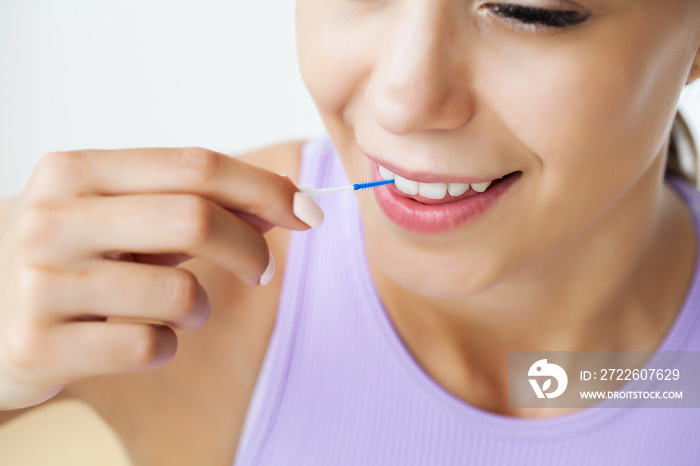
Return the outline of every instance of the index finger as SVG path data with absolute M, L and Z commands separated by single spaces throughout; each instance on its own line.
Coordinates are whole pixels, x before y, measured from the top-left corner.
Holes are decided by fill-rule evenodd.
M 183 148 L 154 148 L 111 150 L 90 150 L 52 153 L 42 158 L 43 170 L 37 167 L 39 172 L 49 172 L 51 176 L 44 176 L 42 190 L 70 191 L 74 194 L 119 195 L 143 193 L 188 193 L 202 196 L 230 210 L 241 212 L 261 219 L 272 224 L 295 230 L 303 230 L 321 223 L 307 220 L 303 221 L 294 215 L 294 211 L 318 209 L 317 216 L 320 209 L 315 204 L 309 205 L 303 194 L 295 195 L 299 191 L 290 179 L 218 152 L 196 147 Z M 64 178 L 55 176 L 58 171 Z

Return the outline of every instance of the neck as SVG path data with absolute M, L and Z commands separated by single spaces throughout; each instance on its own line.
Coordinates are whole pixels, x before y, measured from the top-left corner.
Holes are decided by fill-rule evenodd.
M 437 299 L 424 296 L 401 287 L 382 272 L 370 255 L 370 267 L 375 283 L 389 315 L 408 348 L 431 373 L 440 373 L 439 367 L 461 367 L 502 368 L 508 351 L 555 350 L 559 351 L 626 350 L 655 350 L 663 339 L 682 304 L 693 274 L 696 254 L 695 233 L 691 216 L 677 193 L 663 183 L 664 156 L 660 158 L 609 212 L 583 234 L 549 254 L 538 263 L 478 294 L 461 299 Z

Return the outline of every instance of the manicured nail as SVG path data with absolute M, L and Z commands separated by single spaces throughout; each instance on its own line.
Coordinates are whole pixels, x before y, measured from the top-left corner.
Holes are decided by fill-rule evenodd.
M 305 194 L 297 191 L 294 196 L 293 211 L 295 216 L 304 223 L 313 228 L 319 227 L 323 222 L 324 218 L 324 214 L 320 207 L 309 197 Z
M 271 280 L 274 274 L 275 268 L 275 263 L 274 258 L 270 252 L 269 254 L 269 261 L 267 267 L 261 276 L 259 280 L 259 285 L 263 286 L 268 284 Z

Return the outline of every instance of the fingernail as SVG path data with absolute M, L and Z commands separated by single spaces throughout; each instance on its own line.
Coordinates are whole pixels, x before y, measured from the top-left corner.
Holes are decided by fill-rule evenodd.
M 271 280 L 274 274 L 275 268 L 275 263 L 274 258 L 270 252 L 269 254 L 269 261 L 267 267 L 261 276 L 259 280 L 259 285 L 263 286 L 268 284 Z
M 318 228 L 323 222 L 324 218 L 324 214 L 320 207 L 309 197 L 305 194 L 297 191 L 294 196 L 293 212 L 297 218 L 312 228 Z

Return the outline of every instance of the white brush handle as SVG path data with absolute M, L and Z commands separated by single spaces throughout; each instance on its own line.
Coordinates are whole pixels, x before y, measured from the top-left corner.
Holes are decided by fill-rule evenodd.
M 316 189 L 311 184 L 307 184 L 298 187 L 300 191 L 307 194 L 311 199 L 315 201 L 319 197 L 329 194 L 345 191 L 354 190 L 354 188 L 351 184 L 351 186 L 332 188 Z

